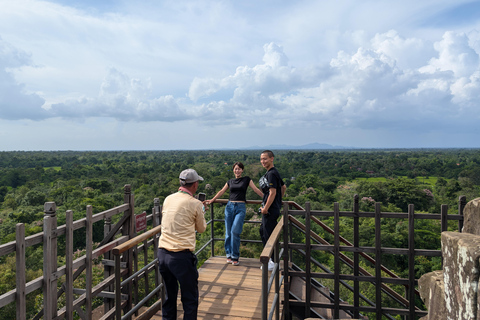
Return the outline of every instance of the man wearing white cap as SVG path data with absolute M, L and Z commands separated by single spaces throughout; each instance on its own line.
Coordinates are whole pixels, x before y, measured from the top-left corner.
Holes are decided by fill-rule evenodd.
M 198 282 L 197 259 L 194 253 L 196 240 L 195 230 L 202 234 L 206 229 L 206 222 L 204 216 L 205 210 L 202 202 L 196 199 L 194 195 L 198 188 L 199 182 L 205 180 L 192 169 L 186 169 L 180 173 L 180 187 L 177 193 L 169 195 L 164 201 L 162 211 L 162 230 L 160 238 L 158 255 L 159 261 L 159 269 L 164 280 L 167 295 L 162 307 L 162 316 L 163 320 L 177 319 L 177 298 L 179 283 L 181 291 L 181 299 L 184 311 L 184 319 L 197 319 L 198 301 Z

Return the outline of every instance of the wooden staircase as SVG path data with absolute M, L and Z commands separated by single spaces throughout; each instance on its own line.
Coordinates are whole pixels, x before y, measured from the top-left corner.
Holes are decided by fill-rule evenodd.
M 305 301 L 306 290 L 305 289 L 306 285 L 304 279 L 297 277 L 292 277 L 290 285 L 290 289 L 291 297 L 298 300 Z M 330 290 L 326 287 L 321 287 L 311 286 L 310 294 L 311 302 L 320 303 L 331 303 L 331 301 L 328 297 L 330 296 Z M 333 319 L 333 310 L 324 308 L 312 307 L 312 313 L 316 314 L 317 318 L 326 319 Z M 291 311 L 298 316 L 304 319 L 305 313 L 304 308 L 300 308 L 290 307 Z M 340 309 L 340 319 L 352 319 L 352 317 L 345 312 Z

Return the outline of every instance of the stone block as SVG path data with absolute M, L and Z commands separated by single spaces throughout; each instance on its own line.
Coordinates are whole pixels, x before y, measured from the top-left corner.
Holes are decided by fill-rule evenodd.
M 462 233 L 469 233 L 474 234 L 480 236 L 480 198 L 476 198 L 476 199 L 469 201 L 466 205 L 463 212 L 464 216 L 464 223 Z
M 428 310 L 429 314 L 427 316 L 420 318 L 423 320 L 441 320 L 446 319 L 446 310 L 445 293 L 443 271 L 435 271 L 426 274 L 421 277 L 418 282 L 418 287 L 420 295 Z
M 464 320 L 480 319 L 478 307 L 479 300 L 478 295 L 479 291 L 480 253 L 480 237 L 469 233 L 447 232 L 442 232 L 442 254 L 444 261 L 443 271 L 445 291 L 446 309 L 447 319 L 456 320 L 466 319 Z

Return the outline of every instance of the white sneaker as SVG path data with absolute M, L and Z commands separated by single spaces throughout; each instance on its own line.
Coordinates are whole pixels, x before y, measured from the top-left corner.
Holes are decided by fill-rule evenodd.
M 268 271 L 273 271 L 274 267 L 275 267 L 275 263 L 270 259 L 268 263 Z M 260 268 L 261 269 L 263 268 L 263 264 Z
M 268 270 L 271 271 L 273 271 L 274 267 L 275 267 L 275 263 L 271 260 L 269 260 L 268 266 Z

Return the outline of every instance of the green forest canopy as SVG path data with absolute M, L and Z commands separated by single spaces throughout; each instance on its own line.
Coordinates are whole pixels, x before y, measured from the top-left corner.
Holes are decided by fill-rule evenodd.
M 265 171 L 259 162 L 260 150 L 238 150 L 234 151 L 114 151 L 0 152 L 0 241 L 4 243 L 15 240 L 15 223 L 25 223 L 27 235 L 42 232 L 43 204 L 47 201 L 55 201 L 60 224 L 64 224 L 65 210 L 73 210 L 75 221 L 84 217 L 86 205 L 92 205 L 95 214 L 123 203 L 124 185 L 130 184 L 135 197 L 135 212 L 150 211 L 155 197 L 162 200 L 178 188 L 178 176 L 181 171 L 190 167 L 196 169 L 205 180 L 198 190 L 207 194 L 207 198 L 213 197 L 233 175 L 231 165 L 239 160 L 245 164 L 245 174 L 251 177 L 256 184 Z M 456 213 L 459 195 L 465 195 L 468 201 L 478 197 L 480 189 L 480 149 L 415 149 L 414 150 L 286 151 L 275 151 L 275 164 L 287 186 L 286 199 L 302 205 L 309 201 L 313 210 L 330 210 L 337 201 L 342 210 L 352 210 L 354 193 L 359 195 L 361 211 L 373 211 L 375 202 L 382 202 L 382 210 L 390 212 L 406 212 L 408 204 L 414 204 L 416 212 L 439 213 L 441 204 L 449 205 L 449 213 Z M 394 247 L 405 242 L 408 234 L 404 224 L 394 221 L 382 223 L 382 245 Z M 436 249 L 440 248 L 440 238 L 431 230 L 438 229 L 437 221 L 425 220 L 416 225 L 416 235 L 423 248 Z M 15 279 L 11 277 L 15 261 L 9 257 L 2 257 L 0 261 L 0 294 L 15 286 Z M 29 280 L 41 275 L 42 262 L 41 248 L 29 248 L 27 264 Z M 417 276 L 440 267 L 440 258 L 426 259 L 419 257 L 416 261 Z M 385 264 L 401 276 L 405 271 L 405 259 L 392 258 L 383 260 Z M 363 221 L 360 227 L 361 234 L 365 235 L 362 246 L 371 246 L 372 222 Z M 250 249 L 242 246 L 242 256 L 258 256 L 261 249 Z M 245 227 L 243 235 L 257 237 L 259 232 Z M 93 241 L 100 241 L 104 231 L 97 227 Z M 345 224 L 342 228 L 342 235 L 348 238 L 352 228 Z M 327 265 L 330 258 L 320 255 L 316 258 Z M 250 190 L 246 197 L 255 200 L 259 197 Z M 8 314 L 15 311 L 4 309 L 0 314 Z M 83 239 L 79 239 L 77 249 L 81 249 Z M 223 250 L 220 243 L 218 249 Z
M 108 151 L 6 152 L 0 152 L 0 240 L 4 243 L 14 239 L 15 223 L 26 223 L 27 235 L 41 231 L 44 201 L 53 201 L 57 204 L 58 212 L 73 211 L 76 219 L 83 218 L 86 205 L 92 205 L 96 213 L 118 205 L 123 202 L 123 186 L 129 183 L 135 196 L 135 212 L 151 211 L 154 197 L 162 200 L 178 188 L 178 175 L 185 168 L 194 167 L 205 179 L 198 190 L 211 198 L 233 175 L 231 165 L 238 160 L 245 164 L 245 174 L 250 176 L 256 184 L 265 171 L 259 161 L 260 150 L 238 150 L 234 151 Z M 275 163 L 287 187 L 285 200 L 294 201 L 301 205 L 308 201 L 313 209 L 332 209 L 334 202 L 339 202 L 341 208 L 351 210 L 354 193 L 360 196 L 361 211 L 372 210 L 375 202 L 379 202 L 391 212 L 406 212 L 408 204 L 415 204 L 415 211 L 439 213 L 441 204 L 448 204 L 451 213 L 455 213 L 459 195 L 465 195 L 468 201 L 478 196 L 480 188 L 480 153 L 478 149 L 446 149 L 406 150 L 392 150 L 316 151 L 275 151 Z M 249 199 L 259 198 L 249 189 Z
M 99 210 L 121 203 L 124 184 L 130 184 L 135 195 L 138 210 L 149 210 L 155 197 L 162 199 L 177 189 L 179 172 L 188 167 L 194 167 L 206 180 L 199 191 L 207 193 L 208 198 L 214 194 L 233 176 L 231 166 L 236 161 L 242 161 L 246 167 L 245 173 L 256 182 L 264 172 L 259 161 L 259 150 L 239 151 L 145 151 L 85 152 L 69 151 L 47 152 L 0 152 L 0 202 L 2 206 L 1 217 L 4 223 L 9 217 L 18 221 L 31 223 L 32 217 L 42 212 L 41 207 L 45 201 L 55 201 L 60 210 L 69 209 L 82 212 L 89 201 Z M 407 203 L 414 203 L 417 210 L 438 212 L 440 204 L 455 204 L 459 194 L 467 195 L 467 201 L 477 196 L 480 185 L 480 152 L 476 149 L 435 149 L 413 150 L 338 151 L 276 151 L 275 164 L 287 186 L 286 199 L 302 204 L 309 200 L 315 208 L 331 208 L 334 201 L 342 202 L 346 197 L 344 189 L 387 205 L 394 205 L 405 212 Z

